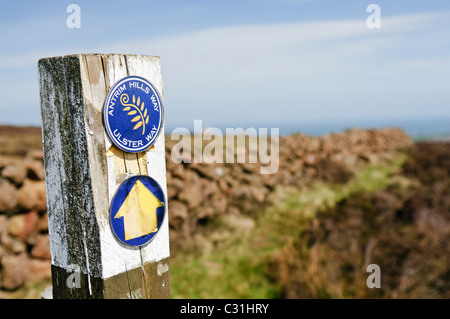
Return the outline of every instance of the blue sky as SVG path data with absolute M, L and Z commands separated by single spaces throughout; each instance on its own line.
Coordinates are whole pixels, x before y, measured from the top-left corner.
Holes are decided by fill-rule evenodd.
M 40 114 L 37 72 L 37 60 L 44 57 L 77 53 L 123 53 L 156 55 L 161 56 L 163 68 L 165 115 L 167 126 L 192 126 L 194 119 L 202 119 L 206 125 L 248 126 L 265 123 L 274 127 L 298 121 L 337 121 L 353 123 L 363 120 L 399 122 L 408 119 L 450 118 L 450 2 L 443 1 L 280 0 L 214 1 L 19 1 L 4 2 L 0 15 L 0 124 L 40 125 Z M 381 29 L 371 29 L 366 26 L 367 5 L 377 3 L 381 9 Z M 66 8 L 72 2 L 81 7 L 81 29 L 68 29 Z

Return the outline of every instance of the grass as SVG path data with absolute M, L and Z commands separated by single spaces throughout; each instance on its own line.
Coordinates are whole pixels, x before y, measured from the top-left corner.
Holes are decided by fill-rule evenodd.
M 171 260 L 171 282 L 172 298 L 277 298 L 281 296 L 281 289 L 270 278 L 270 270 L 268 263 L 271 257 L 290 247 L 302 232 L 309 220 L 315 216 L 315 212 L 326 207 L 332 207 L 339 201 L 356 192 L 373 192 L 384 187 L 389 183 L 391 176 L 397 172 L 406 158 L 406 154 L 397 154 L 390 159 L 389 164 L 369 164 L 357 171 L 354 178 L 346 184 L 330 184 L 318 182 L 302 189 L 286 187 L 278 187 L 271 197 L 272 204 L 252 219 L 247 216 L 220 216 L 210 223 L 206 234 L 198 234 L 188 247 L 174 255 Z
M 51 278 L 47 278 L 39 281 L 27 282 L 24 286 L 17 290 L 13 291 L 0 291 L 0 299 L 41 299 L 41 293 L 48 287 L 52 285 Z

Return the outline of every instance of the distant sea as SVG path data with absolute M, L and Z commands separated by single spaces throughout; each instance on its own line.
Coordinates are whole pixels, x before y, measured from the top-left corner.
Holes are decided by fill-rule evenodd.
M 248 122 L 221 124 L 203 124 L 203 129 L 210 127 L 214 127 L 218 128 L 225 134 L 226 128 L 233 128 L 242 127 L 244 130 L 250 127 L 259 128 L 267 128 L 270 135 L 270 128 L 279 128 L 280 135 L 289 135 L 297 133 L 302 133 L 311 136 L 318 136 L 333 133 L 342 132 L 351 128 L 370 129 L 377 129 L 391 127 L 396 127 L 404 129 L 406 133 L 416 140 L 445 140 L 450 141 L 450 118 L 424 118 L 422 119 L 371 119 L 355 120 L 351 119 L 345 120 L 337 120 L 319 121 L 321 120 L 307 121 L 303 120 L 279 122 L 275 121 L 271 122 L 255 122 L 257 123 Z M 170 134 L 175 127 L 167 122 L 166 134 Z M 193 132 L 193 122 L 189 125 L 181 126 L 186 128 Z
M 439 118 L 435 119 L 417 119 L 395 120 L 365 120 L 343 121 L 331 121 L 323 122 L 319 121 L 313 122 L 295 123 L 291 123 L 280 126 L 280 135 L 289 135 L 295 133 L 304 133 L 313 136 L 322 135 L 337 132 L 341 132 L 351 128 L 370 129 L 377 129 L 389 127 L 398 127 L 403 129 L 409 135 L 416 140 L 427 139 L 450 139 L 450 118 L 446 119 Z

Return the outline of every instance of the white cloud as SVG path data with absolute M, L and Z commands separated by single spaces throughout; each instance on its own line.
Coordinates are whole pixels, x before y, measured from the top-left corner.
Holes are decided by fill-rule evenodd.
M 392 17 L 383 20 L 383 28 L 378 30 L 367 29 L 364 19 L 359 20 L 262 25 L 238 26 L 206 30 L 158 39 L 140 39 L 136 41 L 121 42 L 107 46 L 115 51 L 153 54 L 161 56 L 170 72 L 186 85 L 186 79 L 194 86 L 200 82 L 208 86 L 218 84 L 225 85 L 232 79 L 235 84 L 278 79 L 285 77 L 327 74 L 331 72 L 349 71 L 354 58 L 363 58 L 367 56 L 376 56 L 378 51 L 394 49 L 414 43 L 414 31 L 430 28 L 430 24 L 437 19 L 441 18 L 445 15 L 441 13 Z M 447 12 L 446 17 L 450 17 Z
M 86 52 L 110 52 L 158 55 L 162 58 L 166 100 L 166 116 L 172 119 L 181 119 L 191 121 L 195 118 L 229 121 L 235 120 L 237 114 L 256 120 L 271 120 L 275 114 L 287 119 L 320 115 L 339 116 L 346 112 L 362 116 L 379 112 L 390 113 L 394 111 L 392 105 L 404 107 L 401 100 L 411 102 L 411 95 L 417 100 L 432 98 L 424 88 L 431 87 L 436 99 L 447 98 L 440 83 L 445 74 L 450 74 L 449 51 L 438 52 L 439 39 L 448 38 L 450 12 L 409 15 L 382 18 L 382 29 L 367 29 L 364 18 L 351 20 L 234 26 L 204 30 L 160 38 L 120 39 L 113 43 L 102 43 L 82 50 Z M 28 53 L 22 55 L 4 54 L 0 57 L 0 70 L 11 67 L 28 66 L 36 68 L 37 58 L 80 51 L 75 47 L 57 51 Z M 378 110 L 374 110 L 374 104 L 363 104 L 372 89 L 378 92 L 377 104 Z M 442 23 L 440 28 L 434 27 L 437 22 Z M 410 90 L 417 91 L 407 96 Z M 276 105 L 276 112 L 270 109 Z M 340 111 L 335 108 L 340 104 Z M 428 76 L 428 82 L 423 81 Z
M 335 109 L 335 104 L 347 104 L 341 108 L 360 116 L 376 113 L 393 113 L 395 105 L 400 108 L 405 106 L 398 102 L 408 91 L 408 86 L 413 90 L 419 86 L 428 85 L 419 78 L 430 76 L 429 86 L 435 85 L 433 77 L 450 70 L 449 55 L 441 57 L 432 47 L 427 57 L 420 54 L 420 47 L 427 46 L 430 35 L 438 37 L 450 30 L 433 28 L 433 22 L 450 17 L 448 13 L 423 14 L 383 18 L 382 29 L 368 29 L 364 20 L 352 20 L 265 25 L 237 26 L 206 30 L 158 39 L 145 39 L 120 43 L 110 46 L 117 52 L 127 52 L 158 55 L 162 56 L 164 77 L 168 95 L 176 112 L 167 114 L 185 118 L 197 114 L 209 118 L 219 118 L 232 121 L 236 114 L 252 117 L 257 120 L 271 120 L 270 112 L 261 112 L 261 108 L 265 110 L 278 103 L 277 107 L 284 118 L 315 116 L 319 114 L 342 115 Z M 381 102 L 377 104 L 378 110 L 365 108 L 363 103 L 366 96 L 370 95 L 371 89 L 379 92 Z M 395 94 L 387 84 L 401 87 Z M 422 99 L 426 100 L 428 96 L 425 92 Z M 398 114 L 402 114 L 403 110 L 398 110 Z

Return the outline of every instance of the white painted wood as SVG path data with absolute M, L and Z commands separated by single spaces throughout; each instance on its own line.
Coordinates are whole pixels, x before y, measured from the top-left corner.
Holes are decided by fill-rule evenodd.
M 170 256 L 169 245 L 168 208 L 166 175 L 165 154 L 165 138 L 164 129 L 165 127 L 164 122 L 160 133 L 155 142 L 154 147 L 146 152 L 146 159 L 148 175 L 157 181 L 162 188 L 166 198 L 166 217 L 163 222 L 159 231 L 152 242 L 145 246 L 141 250 L 143 260 L 156 262 Z M 147 56 L 134 56 L 132 55 L 127 57 L 129 75 L 135 75 L 143 77 L 150 81 L 158 91 L 162 100 L 163 85 L 162 81 L 161 62 L 159 57 Z
M 68 179 L 62 165 L 63 159 L 61 150 L 62 148 L 61 135 L 55 134 L 51 144 L 44 144 L 44 151 L 47 155 L 45 168 L 46 178 L 46 193 L 50 194 L 63 188 L 62 184 Z M 48 213 L 49 244 L 51 253 L 52 264 L 67 269 L 69 262 L 66 239 L 67 235 L 65 225 L 61 221 L 57 215 Z M 58 112 L 56 104 L 57 88 L 47 84 L 52 82 L 52 74 L 40 71 L 39 77 L 40 85 L 46 87 L 46 94 L 41 94 L 41 104 L 47 105 L 47 113 L 53 114 Z M 47 207 L 54 207 L 54 211 L 64 211 L 67 209 L 66 200 L 67 194 L 61 194 L 58 196 L 47 196 Z M 54 116 L 47 116 L 47 121 L 51 122 L 50 126 L 59 127 L 58 118 Z M 42 133 L 45 135 L 45 131 Z
M 116 240 L 110 228 L 106 227 L 100 234 L 101 238 L 101 252 L 103 263 L 103 278 L 107 278 L 134 268 L 140 267 L 141 263 L 139 249 L 126 246 Z M 118 81 L 127 76 L 127 72 L 126 63 L 124 55 L 110 55 L 104 60 L 105 66 L 105 79 L 107 91 L 105 91 L 105 96 L 103 102 L 106 98 L 107 92 Z M 107 156 L 106 158 L 108 167 L 107 176 L 109 195 L 109 202 L 110 202 L 120 184 L 117 180 L 115 170 L 114 156 Z M 106 132 L 104 132 L 105 144 L 105 152 L 109 150 L 111 144 Z M 109 211 L 108 216 L 109 219 Z
M 109 212 L 105 213 L 97 212 L 100 226 L 102 269 L 102 277 L 107 278 L 141 266 L 143 262 L 156 262 L 170 256 L 169 245 L 168 218 L 165 219 L 158 233 L 150 243 L 142 248 L 129 247 L 117 241 L 110 229 L 109 222 Z M 128 75 L 137 75 L 145 78 L 154 84 L 158 91 L 162 92 L 161 62 L 158 57 L 123 55 L 106 55 L 103 61 L 105 69 L 104 76 L 104 83 L 94 83 L 95 94 L 92 96 L 92 79 L 83 78 L 83 89 L 85 99 L 97 110 L 101 110 L 108 91 L 117 82 Z M 164 125 L 155 143 L 155 148 L 146 152 L 146 162 L 149 175 L 160 184 L 167 198 L 164 137 Z M 118 187 L 125 177 L 117 177 L 118 159 L 109 151 L 112 145 L 110 140 L 105 131 L 103 135 L 105 147 L 107 167 L 108 198 L 110 203 Z M 89 65 L 82 64 L 82 74 L 89 74 Z M 139 172 L 126 172 L 126 177 L 139 173 Z M 81 61 L 87 61 L 80 56 Z M 167 204 L 166 206 L 166 217 L 167 215 Z

